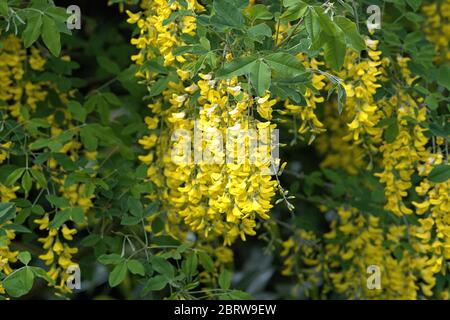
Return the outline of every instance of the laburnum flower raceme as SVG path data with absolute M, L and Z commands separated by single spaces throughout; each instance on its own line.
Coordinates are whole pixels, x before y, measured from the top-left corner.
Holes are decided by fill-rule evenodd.
M 36 74 L 43 73 L 46 63 L 46 59 L 38 49 L 31 47 L 29 55 L 18 37 L 10 36 L 3 41 L 3 46 L 0 50 L 0 73 L 2 81 L 1 92 L 2 100 L 7 103 L 2 105 L 2 120 L 9 131 L 4 138 L 12 137 L 12 140 L 2 144 L 2 155 L 1 162 L 9 161 L 11 156 L 20 155 L 21 143 L 17 138 L 16 128 L 11 126 L 11 120 L 16 120 L 19 125 L 23 125 L 33 134 L 38 135 L 37 131 L 32 126 L 33 121 L 39 126 L 49 129 L 51 136 L 56 137 L 66 130 L 73 130 L 75 126 L 70 115 L 64 107 L 73 92 L 64 93 L 59 91 L 58 87 L 50 81 L 40 80 L 26 76 L 26 69 L 30 68 Z M 68 267 L 78 265 L 73 260 L 73 255 L 77 253 L 78 249 L 69 245 L 77 231 L 66 223 L 54 224 L 52 220 L 59 214 L 57 210 L 51 210 L 47 212 L 40 206 L 36 205 L 32 209 L 37 216 L 33 221 L 43 235 L 36 240 L 42 245 L 44 252 L 38 256 L 49 269 L 47 270 L 49 283 L 62 293 L 71 291 L 66 285 L 66 281 L 69 275 L 66 271 Z M 92 207 L 91 196 L 87 195 L 84 184 L 64 184 L 64 169 L 52 156 L 44 158 L 42 162 L 24 170 L 22 181 L 15 181 L 0 185 L 2 203 L 9 203 L 22 195 L 28 196 L 32 182 L 25 182 L 33 176 L 36 180 L 36 188 L 41 195 L 46 189 L 43 171 L 48 171 L 51 179 L 58 188 L 62 195 L 67 207 L 79 205 L 85 212 Z M 16 235 L 14 229 L 6 231 L 4 243 L 2 239 L 2 256 L 1 271 L 7 276 L 14 272 L 8 263 L 17 262 L 17 256 L 19 252 L 10 250 L 9 246 Z M 67 143 L 55 146 L 57 152 L 76 161 L 81 144 L 76 141 L 68 141 Z M 58 95 L 53 111 L 47 115 L 41 113 L 39 109 L 41 104 L 48 98 L 49 93 Z M 30 215 L 31 208 L 19 208 L 17 214 Z M 66 56 L 61 58 L 70 62 L 70 57 Z M 39 114 L 44 118 L 38 119 L 33 115 Z M 12 224 L 14 220 L 8 220 L 5 225 Z M 26 148 L 33 148 L 31 142 Z
M 147 106 L 152 110 L 152 116 L 145 119 L 150 133 L 138 141 L 148 153 L 139 159 L 150 166 L 147 173 L 150 180 L 156 184 L 171 223 L 166 226 L 168 233 L 175 235 L 179 232 L 177 224 L 183 221 L 187 228 L 206 240 L 221 236 L 225 245 L 230 245 L 239 237 L 244 241 L 248 235 L 254 235 L 258 217 L 267 220 L 272 206 L 271 201 L 275 194 L 276 182 L 265 172 L 270 169 L 270 148 L 259 147 L 252 156 L 257 160 L 251 163 L 248 145 L 246 154 L 240 156 L 244 161 L 227 162 L 223 146 L 224 140 L 217 141 L 217 136 L 208 133 L 215 130 L 223 137 L 227 137 L 231 128 L 246 131 L 252 129 L 258 131 L 275 129 L 276 125 L 271 123 L 273 106 L 277 101 L 270 98 L 270 92 L 261 97 L 255 97 L 244 90 L 237 77 L 224 80 L 217 79 L 213 73 L 193 75 L 186 67 L 191 55 L 175 54 L 175 48 L 183 46 L 182 35 L 196 35 L 196 18 L 192 16 L 184 16 L 176 22 L 165 23 L 172 14 L 180 10 L 192 10 L 198 14 L 206 10 L 196 0 L 187 2 L 187 8 L 178 2 L 158 1 L 150 3 L 143 3 L 144 11 L 142 15 L 129 12 L 128 22 L 137 24 L 140 31 L 139 37 L 130 40 L 141 51 L 131 58 L 141 67 L 137 75 L 150 84 L 160 80 L 151 68 L 145 68 L 145 61 L 160 56 L 163 60 L 163 65 L 175 68 L 178 77 L 169 80 L 167 88 Z M 198 128 L 201 142 L 193 141 L 194 149 L 184 165 L 174 163 L 171 152 L 184 145 L 188 138 L 183 136 L 171 141 L 173 133 L 180 129 L 188 131 L 194 140 L 194 127 Z M 215 164 L 202 159 L 194 165 L 194 153 L 203 154 L 206 150 Z M 264 121 L 256 120 L 251 113 L 257 111 Z M 227 53 L 224 59 L 232 59 L 231 53 Z

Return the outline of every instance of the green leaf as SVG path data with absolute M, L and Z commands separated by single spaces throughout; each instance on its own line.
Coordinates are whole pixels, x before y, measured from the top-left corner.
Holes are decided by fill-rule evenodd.
M 22 233 L 31 233 L 31 230 L 24 226 L 20 224 L 12 223 L 6 224 L 8 225 L 3 226 L 3 229 L 8 230 L 14 230 L 15 232 Z M 25 211 L 26 210 L 22 210 L 21 213 Z
M 357 51 L 365 50 L 366 46 L 365 41 L 358 31 L 355 23 L 344 17 L 339 16 L 337 17 L 336 18 L 336 22 L 345 35 L 346 41 L 351 47 Z
M 281 76 L 295 76 L 304 73 L 305 69 L 301 62 L 293 55 L 286 53 L 281 52 L 277 53 L 274 53 L 264 57 L 264 59 L 271 68 Z
M 415 11 L 417 11 L 420 7 L 422 3 L 422 0 L 406 0 L 407 4 Z
M 100 242 L 102 238 L 100 235 L 96 234 L 90 234 L 82 239 L 80 243 L 82 246 L 87 247 L 93 247 L 98 243 Z
M 226 290 L 230 288 L 231 284 L 232 273 L 226 269 L 222 271 L 222 272 L 220 275 L 218 280 L 220 288 Z
M 248 29 L 247 32 L 250 37 L 255 39 L 256 40 L 261 43 L 263 42 L 264 37 L 269 37 L 269 39 L 272 35 L 272 31 L 270 27 L 265 23 L 261 23 Z
M 347 97 L 347 94 L 345 89 L 342 85 L 338 85 L 338 110 L 339 114 L 342 114 L 346 101 Z
M 124 262 L 124 258 L 119 255 L 120 254 L 116 254 L 112 253 L 114 254 L 104 254 L 99 257 L 98 256 L 98 261 L 103 264 L 107 265 L 112 264 L 117 264 L 122 262 L 123 260 Z
M 304 21 L 306 28 L 308 34 L 311 39 L 311 43 L 315 43 L 318 38 L 321 31 L 320 28 L 319 18 L 316 12 L 315 11 L 310 9 L 311 10 L 308 10 L 305 16 Z
M 164 228 L 164 222 L 158 216 L 152 223 L 152 232 L 157 233 L 161 232 Z
M 115 62 L 109 58 L 105 56 L 99 56 L 98 58 L 97 56 L 97 61 L 100 67 L 109 73 L 117 75 L 118 74 L 121 72 L 119 65 Z
M 407 12 L 406 14 L 405 12 L 405 17 L 409 20 L 416 23 L 420 23 L 424 21 L 424 17 L 421 15 L 411 12 Z
M 22 177 L 22 179 L 21 183 L 22 187 L 26 194 L 28 194 L 32 186 L 32 180 L 30 174 L 27 170 Z
M 132 215 L 136 217 L 143 217 L 143 210 L 144 210 L 141 202 L 133 197 L 131 196 L 129 196 L 127 202 L 128 208 Z
M 6 187 L 7 186 L 11 186 L 18 180 L 19 180 L 25 171 L 27 169 L 23 168 L 19 168 L 19 169 L 14 170 L 7 178 L 5 182 Z
M 31 254 L 27 251 L 23 251 L 19 253 L 17 257 L 19 261 L 21 261 L 23 264 L 28 265 L 28 264 L 31 260 Z
M 251 73 L 251 77 L 250 77 L 252 84 L 256 91 L 258 96 L 263 96 L 265 93 L 270 87 L 271 81 L 271 71 L 268 65 L 262 61 L 261 60 L 257 60 L 257 61 L 252 68 Z
M 3 202 L 4 203 L 0 203 L 0 225 L 14 218 L 14 216 L 15 218 L 16 208 L 13 203 Z
M 260 4 L 256 4 L 252 6 L 249 9 L 248 13 L 250 20 L 270 20 L 273 18 L 273 14 L 269 11 L 266 5 Z
M 36 169 L 31 169 L 30 172 L 33 177 L 37 182 L 40 187 L 44 188 L 47 186 L 47 182 L 45 177 L 43 173 L 40 170 Z
M 254 298 L 248 293 L 243 291 L 237 290 L 232 290 L 232 291 L 228 293 L 229 298 L 235 300 L 251 300 Z
M 210 272 L 214 272 L 215 270 L 214 263 L 210 256 L 204 252 L 203 251 L 199 251 L 198 254 L 199 262 L 203 267 L 206 271 Z
M 98 145 L 98 139 L 93 132 L 93 128 L 89 126 L 86 126 L 81 128 L 80 133 L 81 142 L 82 142 L 85 148 L 89 151 L 93 151 L 97 149 Z
M 246 74 L 250 73 L 252 68 L 256 62 L 255 57 L 248 56 L 250 57 L 241 57 L 234 60 L 225 64 L 223 68 L 219 69 L 216 74 L 216 78 L 229 78 Z
M 438 96 L 434 94 L 430 94 L 432 95 L 427 96 L 425 100 L 425 104 L 427 105 L 430 110 L 436 110 L 439 106 L 439 101 L 437 97 Z
M 150 260 L 153 269 L 159 273 L 165 275 L 169 278 L 173 278 L 174 274 L 174 269 L 172 265 L 165 259 L 161 257 L 157 256 L 152 256 Z
M 14 205 L 14 203 L 6 202 L 1 202 L 0 205 L 0 225 L 4 224 L 7 221 L 14 219 L 14 218 L 16 215 L 16 208 Z
M 71 220 L 77 223 L 77 224 L 81 224 L 83 223 L 85 218 L 83 209 L 79 207 L 75 207 L 67 209 L 70 213 Z
M 60 197 L 53 195 L 46 195 L 46 198 L 50 203 L 59 208 L 63 208 L 71 206 L 70 205 L 69 201 L 65 198 L 64 197 Z
M 127 265 L 126 261 L 123 261 L 116 265 L 112 271 L 109 276 L 109 286 L 114 287 L 120 284 L 125 279 L 127 272 Z
M 188 276 L 191 276 L 195 274 L 197 270 L 198 264 L 198 258 L 196 253 L 191 253 L 183 263 L 183 264 L 182 268 L 184 273 Z
M 384 138 L 387 143 L 393 143 L 397 137 L 399 133 L 399 127 L 397 122 L 394 122 L 388 126 L 384 133 Z
M 0 14 L 6 17 L 9 16 L 8 11 L 9 11 L 8 6 L 7 0 L 0 0 Z
M 171 79 L 171 77 L 166 77 L 158 79 L 154 84 L 153 84 L 149 90 L 150 93 L 149 96 L 152 97 L 156 96 L 162 93 L 166 88 L 168 84 Z
M 50 223 L 49 226 L 52 228 L 58 228 L 63 224 L 70 219 L 70 213 L 68 210 L 64 210 L 62 211 L 58 211 L 55 215 L 53 219 Z
M 51 284 L 55 284 L 55 280 L 50 277 L 44 269 L 37 267 L 29 267 L 32 272 L 33 272 L 35 276 L 45 280 L 49 283 Z
M 282 2 L 284 7 L 294 7 L 298 5 L 300 3 L 304 3 L 303 1 L 297 0 L 283 0 Z
M 80 224 L 85 221 L 84 220 L 84 214 L 82 209 L 78 207 L 73 207 L 75 208 L 68 208 L 63 210 L 56 213 L 53 219 L 50 223 L 49 226 L 52 228 L 58 228 L 67 221 L 71 220 L 79 224 Z
M 289 4 L 289 9 L 284 12 L 281 16 L 280 19 L 284 22 L 288 22 L 296 20 L 302 18 L 309 9 L 308 5 L 305 3 L 301 1 L 295 1 L 295 5 L 293 2 Z
M 325 60 L 327 64 L 331 67 L 333 71 L 339 71 L 341 68 L 344 62 L 346 51 L 346 46 L 341 36 L 325 36 L 326 41 L 325 50 L 324 55 L 325 53 Z
M 438 84 L 446 88 L 450 91 L 450 65 L 444 65 L 439 68 L 438 80 Z
M 150 278 L 142 289 L 141 294 L 143 296 L 147 295 L 150 291 L 158 291 L 164 289 L 168 282 L 166 278 L 165 277 L 161 275 L 157 275 L 157 276 Z
M 50 144 L 50 140 L 48 139 L 37 139 L 37 140 L 30 144 L 30 149 L 34 150 L 39 149 L 46 147 Z M 62 148 L 62 145 L 61 146 Z
M 127 261 L 127 267 L 130 271 L 132 274 L 144 276 L 145 274 L 145 269 L 141 262 L 140 262 L 137 260 L 132 259 Z
M 215 13 L 211 19 L 211 23 L 225 27 L 239 28 L 243 27 L 244 23 L 244 18 L 241 12 L 231 1 L 225 0 L 219 1 L 214 1 L 213 6 Z
M 16 298 L 20 297 L 28 293 L 32 288 L 34 280 L 34 274 L 29 267 L 24 267 L 17 270 L 6 277 L 3 281 L 3 286 L 8 294 L 13 297 Z
M 85 108 L 77 101 L 72 100 L 67 103 L 68 108 L 74 119 L 81 122 L 85 122 L 87 114 L 87 112 Z
M 335 25 L 331 20 L 331 19 L 328 15 L 324 13 L 322 8 L 320 7 L 314 7 L 314 10 L 317 16 L 318 22 L 319 20 L 320 27 L 323 32 L 329 36 L 335 36 L 336 34 L 337 29 Z
M 450 165 L 443 164 L 441 165 L 437 165 L 437 166 L 433 168 L 428 177 L 428 180 L 435 183 L 439 183 L 446 182 L 449 178 L 450 180 Z
M 123 214 L 121 221 L 121 225 L 128 226 L 137 225 L 141 223 L 142 217 L 137 217 L 126 214 L 124 216 Z
M 50 16 L 54 19 L 56 23 L 63 24 L 64 24 L 64 28 L 67 20 L 70 16 L 66 8 L 54 6 L 49 6 L 46 10 L 46 14 Z M 38 0 L 36 1 L 40 1 L 42 0 Z M 46 2 L 46 0 L 43 1 Z
M 439 124 L 434 122 L 429 124 L 429 129 L 432 134 L 433 132 L 433 135 L 440 136 L 446 139 L 448 139 L 448 137 L 450 134 L 450 125 L 444 126 L 439 125 Z
M 25 48 L 29 48 L 39 37 L 41 33 L 41 29 L 43 22 L 42 17 L 43 16 L 39 13 L 30 17 L 27 21 L 27 25 L 22 35 L 23 41 L 24 39 L 24 44 Z
M 44 43 L 50 51 L 54 56 L 59 56 L 61 49 L 60 33 L 53 19 L 52 19 L 47 16 L 43 16 L 42 34 L 42 38 L 44 42 Z

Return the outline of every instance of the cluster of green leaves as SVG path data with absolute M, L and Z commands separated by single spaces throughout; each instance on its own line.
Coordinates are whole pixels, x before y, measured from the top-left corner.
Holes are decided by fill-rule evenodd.
M 303 95 L 308 87 L 314 90 L 311 86 L 311 75 L 314 70 L 307 70 L 295 56 L 301 52 L 313 58 L 324 51 L 326 62 L 335 70 L 339 70 L 342 66 L 346 51 L 349 47 L 361 52 L 366 46 L 354 22 L 345 17 L 343 8 L 329 10 L 318 2 L 288 1 L 267 1 L 263 4 L 257 4 L 246 10 L 248 2 L 243 0 L 226 0 L 222 1 L 206 1 L 211 15 L 197 15 L 198 29 L 196 36 L 183 35 L 182 39 L 186 44 L 174 50 L 174 56 L 189 53 L 195 54 L 196 58 L 185 66 L 191 73 L 192 77 L 196 77 L 199 71 L 206 72 L 213 72 L 217 78 L 229 78 L 235 76 L 242 76 L 247 89 L 258 96 L 262 96 L 268 90 L 282 99 L 289 99 L 299 104 L 304 103 Z M 159 57 L 145 63 L 144 68 L 150 67 L 163 75 L 150 89 L 150 97 L 160 94 L 166 87 L 169 81 L 175 77 L 174 70 L 164 67 Z M 340 103 L 345 102 L 345 92 L 339 79 L 330 74 L 325 74 L 335 83 Z M 164 23 L 168 24 L 185 15 L 193 15 L 193 12 L 180 10 L 173 13 Z M 283 40 L 281 40 L 280 24 L 292 23 Z M 228 54 L 232 54 L 233 60 L 225 63 L 224 57 Z
M 12 32 L 17 35 L 20 34 L 26 48 L 30 47 L 40 38 L 53 55 L 58 56 L 61 50 L 61 33 L 71 34 L 70 30 L 67 29 L 66 24 L 69 15 L 64 8 L 58 7 L 46 0 L 33 0 L 24 5 L 23 1 L 17 0 L 0 0 L 0 29 L 7 33 Z
M 383 8 L 385 13 L 382 27 L 379 31 L 380 45 L 380 51 L 392 61 L 394 66 L 397 55 L 411 57 L 408 67 L 414 75 L 421 77 L 410 87 L 403 83 L 403 87 L 413 93 L 423 96 L 431 114 L 431 120 L 428 127 L 433 135 L 447 138 L 450 134 L 450 128 L 448 122 L 448 112 L 450 111 L 449 96 L 450 85 L 448 76 L 450 69 L 449 62 L 438 64 L 434 63 L 434 59 L 439 55 L 434 45 L 428 41 L 423 31 L 423 27 L 426 23 L 426 17 L 420 12 L 420 8 L 426 2 L 421 0 L 391 0 L 387 1 L 377 1 L 373 3 Z M 401 81 L 396 68 L 389 68 L 389 77 L 394 81 Z M 369 5 L 368 0 L 363 3 Z
M 54 283 L 53 279 L 49 277 L 44 269 L 40 267 L 28 265 L 32 258 L 30 252 L 26 251 L 21 251 L 17 257 L 18 260 L 23 266 L 16 269 L 11 273 L 7 275 L 0 273 L 0 282 L 10 297 L 20 297 L 26 294 L 31 290 L 35 278 L 41 278 L 50 283 Z M 4 203 L 0 203 L 0 246 L 4 246 L 7 244 L 3 243 L 6 239 L 7 230 L 12 230 L 17 233 L 31 233 L 31 230 L 19 223 L 21 222 L 5 224 L 7 222 L 16 219 L 16 207 L 14 203 L 2 202 Z
M 114 288 L 124 281 L 129 273 L 140 277 L 140 297 L 161 297 L 161 291 L 169 287 L 171 292 L 170 299 L 193 299 L 202 297 L 228 299 L 241 299 L 250 297 L 241 291 L 230 289 L 231 283 L 231 272 L 225 269 L 222 270 L 217 280 L 218 289 L 201 289 L 199 273 L 205 271 L 211 274 L 217 273 L 218 271 L 212 259 L 205 251 L 193 248 L 193 243 L 181 243 L 173 239 L 152 239 L 151 246 L 143 246 L 139 249 L 134 248 L 133 239 L 125 236 L 123 246 L 129 245 L 133 250 L 127 257 L 125 247 L 122 247 L 122 253 L 102 254 L 98 259 L 101 264 L 114 266 L 109 276 L 109 285 Z M 141 252 L 145 252 L 145 256 L 139 257 Z

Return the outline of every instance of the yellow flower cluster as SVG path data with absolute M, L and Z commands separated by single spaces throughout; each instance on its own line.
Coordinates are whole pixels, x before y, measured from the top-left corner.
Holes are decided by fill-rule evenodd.
M 11 230 L 7 230 L 6 235 L 0 236 L 0 272 L 6 275 L 10 274 L 13 270 L 11 268 L 10 263 L 15 263 L 17 260 L 18 251 L 11 251 L 9 247 L 11 242 L 15 237 L 15 233 Z M 5 290 L 0 282 L 0 295 L 5 294 Z
M 282 115 L 292 115 L 294 118 L 294 123 L 299 118 L 300 122 L 300 126 L 295 134 L 300 134 L 300 138 L 303 138 L 306 134 L 310 133 L 308 144 L 311 144 L 317 136 L 326 131 L 323 123 L 317 118 L 316 111 L 317 105 L 324 102 L 325 98 L 318 92 L 326 87 L 327 83 L 325 81 L 327 76 L 313 72 L 311 81 L 314 88 L 317 92 L 314 91 L 310 88 L 306 88 L 304 95 L 306 102 L 304 106 L 297 105 L 288 100 L 285 101 L 284 105 L 285 109 L 278 112 Z M 307 68 L 318 71 L 320 66 L 325 64 L 319 61 L 314 58 L 310 60 L 303 54 L 301 53 L 296 56 L 303 64 Z
M 334 289 L 348 298 L 355 299 L 377 298 L 382 299 L 416 299 L 418 289 L 416 285 L 418 278 L 417 272 L 423 266 L 421 258 L 416 258 L 414 253 L 401 245 L 401 241 L 407 237 L 407 227 L 391 224 L 386 233 L 378 217 L 361 212 L 354 208 L 341 207 L 337 209 L 338 219 L 332 222 L 331 231 L 325 235 L 325 257 L 327 273 Z M 379 268 L 380 287 L 371 287 L 372 283 L 368 283 L 371 272 L 368 268 L 373 267 Z
M 148 153 L 140 157 L 141 161 L 149 166 L 147 173 L 148 177 L 158 188 L 159 194 L 169 218 L 174 226 L 168 225 L 166 230 L 174 236 L 180 236 L 176 226 L 182 220 L 188 226 L 188 230 L 196 232 L 200 237 L 206 239 L 223 238 L 224 244 L 229 245 L 238 237 L 245 240 L 247 235 L 254 235 L 257 218 L 267 219 L 277 184 L 267 172 L 271 167 L 269 146 L 259 144 L 251 156 L 249 150 L 254 138 L 250 134 L 244 138 L 245 153 L 237 155 L 238 161 L 228 162 L 224 147 L 229 133 L 236 131 L 264 133 L 269 137 L 275 125 L 271 124 L 273 106 L 276 102 L 268 93 L 262 97 L 253 97 L 243 90 L 237 78 L 226 80 L 215 79 L 213 74 L 199 74 L 199 81 L 189 80 L 191 73 L 181 66 L 189 57 L 173 54 L 173 49 L 181 45 L 180 34 L 195 34 L 196 26 L 195 17 L 185 16 L 178 21 L 164 24 L 164 20 L 169 18 L 174 11 L 184 8 L 177 2 L 155 1 L 142 3 L 144 14 L 129 13 L 129 23 L 137 23 L 140 30 L 140 37 L 131 41 L 141 51 L 132 58 L 138 65 L 162 55 L 165 65 L 177 66 L 179 82 L 169 82 L 166 90 L 149 105 L 154 116 L 145 118 L 150 134 L 141 138 L 139 142 Z M 154 82 L 152 71 L 143 68 L 137 75 Z M 205 9 L 195 1 L 188 1 L 188 10 L 203 11 Z M 259 122 L 253 117 L 254 110 L 268 122 Z M 180 130 L 185 130 L 189 135 L 171 137 Z M 232 143 L 239 143 L 238 137 L 232 137 Z M 183 154 L 187 143 L 189 155 Z
M 367 39 L 367 57 L 359 57 L 355 51 L 348 51 L 341 71 L 336 74 L 344 84 L 347 98 L 342 114 L 338 116 L 336 102 L 330 101 L 326 104 L 324 122 L 329 134 L 320 136 L 316 147 L 325 157 L 321 164 L 322 167 L 342 168 L 354 175 L 367 164 L 367 158 L 370 167 L 372 163 L 372 157 L 377 151 L 376 143 L 381 142 L 382 129 L 376 126 L 384 116 L 382 110 L 377 104 L 374 97 L 384 78 L 385 68 L 389 63 L 387 59 L 381 58 L 381 52 L 377 50 L 378 41 Z M 331 89 L 331 83 L 324 88 Z
M 434 183 L 426 179 L 435 166 L 444 163 L 445 143 L 444 138 L 430 138 L 425 125 L 427 121 L 427 109 L 423 99 L 399 86 L 395 90 L 395 95 L 381 99 L 376 97 L 377 92 L 386 79 L 385 69 L 391 62 L 381 56 L 377 41 L 367 40 L 368 57 L 360 57 L 354 52 L 348 51 L 342 71 L 336 75 L 345 83 L 347 101 L 343 114 L 338 116 L 335 101 L 327 102 L 324 107 L 324 123 L 327 133 L 319 136 L 316 149 L 325 156 L 320 166 L 345 169 L 349 174 L 356 174 L 366 166 L 370 171 L 375 167 L 383 169 L 373 172 L 384 186 L 386 202 L 384 210 L 398 217 L 397 223 L 387 223 L 388 217 L 379 217 L 348 206 L 337 208 L 338 219 L 332 222 L 331 231 L 325 235 L 324 246 L 325 257 L 316 268 L 323 271 L 324 282 L 323 287 L 325 292 L 338 292 L 349 298 L 414 299 L 434 296 L 438 278 L 448 274 L 449 240 L 449 182 Z M 284 275 L 294 275 L 303 274 L 296 269 L 294 249 L 303 245 L 295 236 L 283 243 L 285 262 Z M 395 62 L 401 72 L 401 80 L 406 87 L 411 87 L 418 78 L 408 68 L 409 58 L 399 56 Z M 379 267 L 381 276 L 381 290 L 370 290 L 367 285 L 369 275 L 366 271 L 370 265 Z M 441 50 L 448 50 L 448 44 L 442 38 L 443 34 L 435 31 L 429 40 L 440 44 Z M 310 281 L 301 276 L 297 281 L 304 286 Z M 442 289 L 439 298 L 448 299 L 450 295 Z M 436 9 L 437 3 L 424 8 L 432 13 Z M 418 185 L 416 176 L 422 177 L 422 181 Z M 329 83 L 323 89 L 331 89 Z M 445 10 L 446 2 L 440 4 Z
M 436 50 L 441 55 L 436 58 L 437 62 L 450 61 L 449 38 L 450 40 L 450 0 L 443 0 L 441 1 L 435 1 L 422 7 L 423 12 L 427 18 L 424 24 L 424 30 L 428 40 L 436 46 Z
M 3 46 L 0 50 L 0 99 L 5 104 L 0 106 L 4 120 L 10 117 L 25 124 L 29 117 L 36 112 L 38 103 L 44 101 L 47 97 L 47 93 L 50 88 L 58 92 L 56 85 L 46 81 L 33 82 L 25 79 L 25 71 L 28 67 L 37 72 L 43 71 L 46 61 L 41 52 L 34 47 L 30 48 L 29 53 L 24 49 L 20 40 L 16 37 L 10 36 L 3 42 Z M 72 265 L 78 265 L 71 259 L 78 249 L 70 247 L 66 242 L 73 240 L 73 235 L 78 231 L 65 225 L 57 229 L 49 227 L 50 219 L 60 213 L 56 212 L 52 214 L 47 213 L 41 218 L 35 220 L 41 230 L 45 230 L 47 235 L 38 239 L 46 253 L 39 256 L 49 268 L 48 274 L 56 283 L 55 287 L 61 292 L 69 292 L 65 282 L 69 275 L 65 270 Z M 87 194 L 85 185 L 79 184 L 65 185 L 64 168 L 51 156 L 47 161 L 46 165 L 53 182 L 57 184 L 63 197 L 67 198 L 72 206 L 80 206 L 86 213 L 92 206 L 92 194 Z M 54 113 L 47 116 L 46 120 L 50 126 L 49 131 L 51 136 L 55 137 L 67 130 L 77 130 L 71 120 L 71 116 L 66 107 L 70 94 L 59 93 L 59 98 L 62 104 L 53 106 L 64 117 L 57 121 Z M 71 140 L 61 147 L 60 153 L 67 154 L 73 161 L 78 158 L 81 145 L 77 140 Z M 8 188 L 0 184 L 2 201 L 16 198 L 15 192 L 22 192 L 21 187 L 15 186 Z M 13 146 L 11 140 L 0 144 L 0 164 L 8 157 L 9 150 Z M 42 171 L 43 167 L 35 165 L 33 169 Z M 14 233 L 8 232 L 9 239 L 14 238 Z M 2 252 L 2 259 L 9 256 Z M 10 253 L 10 258 L 14 260 L 14 253 Z M 36 185 L 37 190 L 44 186 Z M 68 61 L 70 57 L 61 57 Z
M 0 144 L 0 164 L 4 162 L 8 157 L 8 151 L 10 148 L 12 144 L 12 142 L 10 141 L 8 142 L 7 142 Z
M 13 270 L 10 265 L 11 263 L 15 263 L 17 260 L 18 251 L 12 251 L 10 248 L 11 241 L 15 239 L 15 232 L 12 230 L 5 230 L 5 234 L 0 235 L 0 272 L 6 275 L 10 274 Z M 0 199 L 2 203 L 8 202 L 16 198 L 15 192 L 18 188 L 7 189 L 0 184 Z M 5 290 L 0 282 L 0 295 L 5 294 Z M 11 223 L 11 221 L 7 221 L 2 226 L 0 223 L 0 227 Z
M 34 220 L 39 226 L 39 230 L 46 230 L 48 233 L 47 237 L 42 237 L 37 240 L 42 243 L 44 249 L 49 251 L 41 255 L 38 258 L 44 261 L 46 265 L 50 267 L 48 274 L 55 281 L 59 280 L 54 287 L 63 293 L 72 291 L 66 286 L 66 282 L 70 274 L 65 271 L 71 266 L 77 266 L 79 265 L 72 261 L 72 256 L 78 252 L 78 248 L 73 248 L 62 241 L 64 239 L 68 241 L 73 240 L 73 235 L 77 233 L 76 229 L 71 229 L 65 224 L 60 228 L 50 228 L 49 225 L 50 220 L 49 218 L 49 214 L 45 214 L 43 218 Z
M 305 287 L 299 289 L 303 290 L 308 298 L 310 293 L 310 292 L 320 285 L 321 279 L 320 275 L 323 271 L 322 252 L 320 245 L 320 241 L 314 232 L 300 229 L 296 230 L 295 234 L 282 243 L 282 249 L 280 256 L 284 258 L 283 263 L 283 269 L 281 274 L 285 276 L 295 276 L 298 284 Z
M 174 64 L 175 60 L 181 63 L 185 61 L 182 55 L 175 57 L 173 53 L 173 49 L 182 44 L 179 35 L 184 34 L 195 35 L 196 25 L 196 18 L 193 16 L 183 16 L 180 21 L 174 21 L 167 24 L 164 21 L 170 17 L 172 13 L 178 10 L 191 10 L 195 12 L 200 12 L 205 9 L 195 0 L 187 0 L 188 7 L 184 8 L 178 1 L 157 0 L 153 1 L 142 1 L 141 6 L 144 12 L 135 14 L 127 11 L 129 16 L 128 23 L 137 24 L 140 30 L 139 37 L 131 39 L 131 43 L 141 50 L 137 55 L 132 56 L 132 60 L 141 66 L 146 60 L 150 60 L 159 55 L 164 58 L 164 65 L 170 65 Z M 152 79 L 152 73 L 149 69 L 143 76 L 148 79 Z
M 38 49 L 32 49 L 29 58 L 26 52 L 22 47 L 20 39 L 10 35 L 3 43 L 3 47 L 0 51 L 0 80 L 2 84 L 0 87 L 0 101 L 8 101 L 7 110 L 14 117 L 21 121 L 25 120 L 24 116 L 29 111 L 35 111 L 38 102 L 45 100 L 47 93 L 44 88 L 46 84 L 43 82 L 34 83 L 24 78 L 25 70 L 25 65 L 27 62 L 33 70 L 41 70 L 46 61 L 39 55 Z M 4 118 L 7 116 L 7 113 L 1 113 Z M 24 110 L 24 106 L 28 106 L 29 110 Z M 1 110 L 7 106 L 0 106 Z
M 426 122 L 426 108 L 419 108 L 413 98 L 399 90 L 398 97 L 394 96 L 388 101 L 385 107 L 385 111 L 392 115 L 398 129 L 398 135 L 392 143 L 384 142 L 380 149 L 383 154 L 382 166 L 383 172 L 375 174 L 385 186 L 385 194 L 387 202 L 386 209 L 398 216 L 405 214 L 411 214 L 414 212 L 402 200 L 408 196 L 408 191 L 412 186 L 411 179 L 421 159 L 427 159 L 429 154 L 426 148 L 428 140 L 424 134 L 425 129 L 417 124 L 410 124 L 407 119 L 415 119 L 419 122 Z
M 377 51 L 378 41 L 369 39 L 366 41 L 368 58 L 359 60 L 357 52 L 351 52 L 347 55 L 343 70 L 337 75 L 344 80 L 347 97 L 348 100 L 345 107 L 345 111 L 352 120 L 348 125 L 351 134 L 344 139 L 353 139 L 358 143 L 364 143 L 363 135 L 367 135 L 376 141 L 380 141 L 382 130 L 375 127 L 382 117 L 382 115 L 375 101 L 374 96 L 378 88 L 382 87 L 379 80 L 383 77 L 384 67 L 388 64 L 388 60 L 381 58 L 381 51 Z
M 320 164 L 323 168 L 341 168 L 350 174 L 356 175 L 360 169 L 367 166 L 365 157 L 367 156 L 367 153 L 363 147 L 359 144 L 355 144 L 353 140 L 344 139 L 349 135 L 348 127 L 349 119 L 348 115 L 345 111 L 339 116 L 337 109 L 338 107 L 336 102 L 331 102 L 326 104 L 324 112 L 324 124 L 327 129 L 327 133 L 319 136 L 314 146 L 320 154 L 324 157 Z

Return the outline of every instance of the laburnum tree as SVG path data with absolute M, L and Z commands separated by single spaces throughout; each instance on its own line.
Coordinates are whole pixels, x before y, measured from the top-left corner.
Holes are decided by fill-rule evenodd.
M 123 0 L 82 2 L 75 8 L 67 1 L 35 0 L 0 0 L 0 299 L 29 298 L 204 299 L 450 299 L 449 113 L 450 109 L 450 1 L 402 0 L 327 0 Z M 230 137 L 231 145 L 240 144 L 239 161 L 227 161 L 226 138 L 232 130 L 269 136 L 278 131 L 276 144 L 256 144 L 252 135 Z M 375 287 L 370 283 L 373 271 L 379 277 Z M 272 157 L 275 147 L 280 151 L 276 160 Z M 77 21 L 80 29 L 68 26 Z

